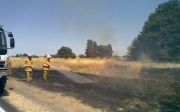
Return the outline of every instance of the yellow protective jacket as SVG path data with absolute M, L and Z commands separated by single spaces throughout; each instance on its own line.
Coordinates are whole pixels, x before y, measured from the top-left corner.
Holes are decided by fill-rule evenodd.
M 43 65 L 43 70 L 50 70 L 51 64 L 50 60 L 46 59 L 45 58 Z
M 12 68 L 12 63 L 10 59 L 8 60 L 9 64 L 9 68 L 13 69 Z
M 12 74 L 12 63 L 10 59 L 9 59 L 8 63 L 9 61 L 9 74 Z
M 32 71 L 33 69 L 33 61 L 29 59 L 25 60 L 25 65 L 24 63 L 25 71 Z

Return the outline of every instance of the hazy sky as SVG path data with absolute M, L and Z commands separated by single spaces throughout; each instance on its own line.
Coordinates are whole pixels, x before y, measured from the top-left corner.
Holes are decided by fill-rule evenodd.
M 154 13 L 158 5 L 169 0 L 0 0 L 0 24 L 4 26 L 5 30 L 13 32 L 15 38 L 16 44 L 16 48 L 9 51 L 9 55 L 13 55 L 21 53 L 25 53 L 35 55 L 39 55 L 43 56 L 47 54 L 56 54 L 58 49 L 59 49 L 63 46 L 71 48 L 73 52 L 77 55 L 85 53 L 87 39 L 91 39 L 97 42 L 98 45 L 104 45 L 111 44 L 114 52 L 115 53 L 122 56 L 127 53 L 127 48 L 131 43 L 134 38 L 138 35 L 142 28 L 150 13 Z

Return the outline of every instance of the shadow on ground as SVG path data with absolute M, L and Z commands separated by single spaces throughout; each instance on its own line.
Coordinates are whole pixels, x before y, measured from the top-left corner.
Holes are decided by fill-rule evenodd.
M 64 96 L 70 96 L 74 97 L 82 102 L 82 103 L 87 104 L 95 108 L 101 109 L 107 111 L 113 112 L 122 111 L 134 112 L 145 111 L 161 111 L 165 110 L 174 111 L 180 111 L 180 97 L 178 94 L 180 91 L 178 88 L 180 88 L 180 69 L 167 69 L 145 68 L 142 69 L 140 75 L 140 79 L 131 79 L 113 78 L 94 75 L 88 74 L 78 74 L 88 78 L 94 81 L 96 83 L 88 84 L 81 84 L 75 83 L 66 77 L 62 74 L 56 71 L 51 71 L 49 76 L 48 81 L 43 81 L 42 74 L 44 73 L 40 70 L 34 70 L 33 75 L 33 83 L 29 82 L 25 82 L 26 76 L 24 69 L 20 68 L 14 68 L 12 77 L 18 78 L 19 80 L 24 82 L 32 86 L 36 86 L 44 89 L 50 91 L 63 93 Z
M 9 92 L 6 90 L 4 90 L 3 94 L 0 94 L 0 97 L 7 96 L 9 96 Z

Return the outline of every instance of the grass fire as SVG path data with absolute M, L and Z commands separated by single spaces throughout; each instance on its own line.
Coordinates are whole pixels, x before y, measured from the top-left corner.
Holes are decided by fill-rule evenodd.
M 128 111 L 145 111 L 150 110 L 155 111 L 162 110 L 174 110 L 178 111 L 180 109 L 179 105 L 180 98 L 179 94 L 180 92 L 178 88 L 180 88 L 180 69 L 178 64 L 160 63 L 149 63 L 133 62 L 123 61 L 115 59 L 82 59 L 78 58 L 74 59 L 70 59 L 52 58 L 51 62 L 53 66 L 60 69 L 78 74 L 83 77 L 84 77 L 93 81 L 93 83 L 85 84 L 80 84 L 73 82 L 66 77 L 59 73 L 55 70 L 51 69 L 48 83 L 50 87 L 45 87 L 45 85 L 48 85 L 43 82 L 37 85 L 52 92 L 53 84 L 55 82 L 61 85 L 60 87 L 56 87 L 53 91 L 60 92 L 64 91 L 71 93 L 72 96 L 79 98 L 83 102 L 85 102 L 94 107 L 103 109 L 107 111 L 117 111 L 121 110 Z M 23 66 L 25 59 L 23 58 L 11 58 L 13 67 L 13 73 L 12 77 L 23 79 L 25 79 L 25 72 Z M 41 82 L 42 74 L 42 68 L 43 58 L 33 58 L 34 64 L 33 81 L 37 81 Z M 56 77 L 58 73 L 60 77 Z M 81 96 L 76 96 L 77 93 Z

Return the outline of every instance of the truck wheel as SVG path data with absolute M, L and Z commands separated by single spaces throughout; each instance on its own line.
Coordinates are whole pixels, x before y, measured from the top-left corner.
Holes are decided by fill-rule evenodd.
M 6 82 L 6 77 L 2 77 L 0 80 L 0 94 L 3 94 Z

